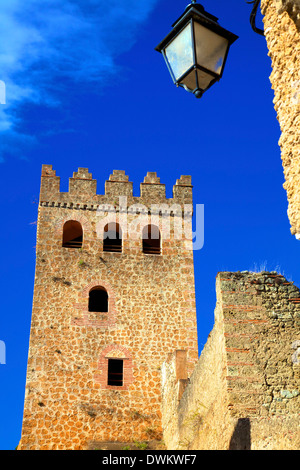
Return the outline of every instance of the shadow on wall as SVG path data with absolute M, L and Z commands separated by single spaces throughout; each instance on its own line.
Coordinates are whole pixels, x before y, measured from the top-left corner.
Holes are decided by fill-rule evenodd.
M 299 23 L 300 3 L 299 0 L 279 0 L 277 5 L 276 6 L 277 12 L 280 16 L 285 10 L 294 23 L 298 31 L 300 30 Z
M 229 450 L 251 450 L 251 427 L 249 418 L 239 418 L 230 441 Z

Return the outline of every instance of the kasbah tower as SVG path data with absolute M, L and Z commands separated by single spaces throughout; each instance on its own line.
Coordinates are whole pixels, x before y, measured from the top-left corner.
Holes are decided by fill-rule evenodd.
M 198 359 L 193 254 L 191 243 L 184 235 L 191 227 L 186 227 L 182 237 L 175 235 L 183 224 L 191 224 L 191 217 L 183 218 L 183 208 L 192 206 L 191 176 L 182 176 L 173 187 L 173 198 L 166 199 L 165 187 L 155 173 L 148 173 L 140 187 L 140 196 L 133 197 L 133 185 L 124 171 L 114 171 L 105 184 L 104 195 L 97 194 L 97 182 L 87 168 L 79 168 L 70 179 L 68 192 L 60 192 L 60 179 L 51 165 L 43 165 L 37 227 L 36 268 L 22 435 L 18 450 L 91 449 L 104 442 L 160 441 L 162 437 L 161 412 L 161 364 L 171 352 L 182 353 L 178 363 L 188 378 Z M 136 225 L 137 237 L 124 236 L 128 225 L 133 224 L 134 220 L 142 222 Z M 150 210 L 156 204 L 156 224 L 149 228 L 151 220 Z M 106 222 L 113 213 L 116 222 Z M 165 219 L 171 221 L 170 228 L 164 225 Z M 172 205 L 174 210 L 170 216 L 169 209 Z

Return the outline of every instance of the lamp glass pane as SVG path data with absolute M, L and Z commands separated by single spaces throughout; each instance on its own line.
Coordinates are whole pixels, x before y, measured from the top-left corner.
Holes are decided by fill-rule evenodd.
M 213 32 L 196 22 L 195 21 L 194 26 L 196 49 L 196 55 L 197 63 L 201 66 L 206 68 L 220 75 L 221 75 L 223 67 L 224 60 L 228 46 L 228 40 Z
M 191 27 L 191 23 L 189 23 L 173 40 L 165 49 L 165 53 L 168 61 L 176 80 L 182 76 L 194 63 L 193 56 L 192 31 Z

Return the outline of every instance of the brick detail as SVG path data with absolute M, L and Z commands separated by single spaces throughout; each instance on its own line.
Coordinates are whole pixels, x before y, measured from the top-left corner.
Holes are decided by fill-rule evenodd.
M 227 369 L 228 373 L 226 377 L 231 413 L 235 416 L 240 414 L 242 410 L 250 412 L 251 407 L 251 416 L 259 416 L 268 409 L 267 403 L 262 409 L 264 398 L 268 403 L 269 397 L 265 381 L 271 384 L 278 379 L 274 377 L 264 378 L 270 371 L 274 372 L 277 368 L 273 366 L 264 367 L 264 356 L 261 352 L 263 348 L 269 349 L 273 348 L 273 335 L 279 335 L 283 346 L 287 340 L 285 336 L 293 333 L 293 319 L 295 312 L 298 289 L 290 283 L 280 274 L 267 272 L 259 275 L 249 273 L 241 274 L 232 274 L 228 276 L 221 275 L 218 280 L 222 305 L 225 345 L 225 349 L 227 357 Z M 279 329 L 280 319 L 285 325 L 284 330 Z M 252 401 L 256 402 L 256 406 L 252 406 Z M 270 357 L 268 364 L 272 363 Z M 273 361 L 276 365 L 276 357 Z
M 115 327 L 116 323 L 116 317 L 117 315 L 115 303 L 115 295 L 113 290 L 109 284 L 105 281 L 98 279 L 99 280 L 94 280 L 82 289 L 80 296 L 81 298 L 79 302 L 74 305 L 74 309 L 81 311 L 81 317 L 78 317 L 78 315 L 72 319 L 72 324 L 78 326 L 84 326 L 94 328 L 111 328 Z M 108 294 L 108 312 L 97 312 L 95 313 L 88 311 L 89 291 L 95 287 L 104 287 Z
M 122 391 L 123 390 L 128 390 L 129 386 L 133 383 L 134 379 L 133 374 L 133 367 L 131 354 L 129 352 L 125 347 L 116 344 L 112 344 L 105 348 L 102 352 L 98 364 L 98 369 L 94 376 L 94 382 L 100 385 L 101 389 Z M 111 358 L 117 358 L 123 360 L 123 386 L 113 386 L 107 384 L 108 372 L 108 360 Z
M 61 217 L 56 221 L 54 231 L 54 235 L 61 240 L 62 240 L 63 234 L 63 228 L 65 223 L 71 220 L 77 221 L 78 222 L 82 225 L 83 231 L 83 245 L 86 240 L 91 238 L 91 232 L 92 232 L 90 224 L 87 219 L 86 217 L 81 214 L 72 212 L 65 216 Z

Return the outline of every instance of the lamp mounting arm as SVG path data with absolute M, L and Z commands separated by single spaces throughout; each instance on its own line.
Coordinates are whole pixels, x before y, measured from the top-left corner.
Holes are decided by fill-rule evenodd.
M 251 13 L 250 16 L 250 23 L 253 30 L 253 31 L 262 36 L 264 36 L 264 31 L 256 26 L 256 18 L 257 12 L 260 2 L 260 0 L 253 0 L 249 1 L 246 1 L 247 4 L 253 4 L 253 8 Z
M 264 36 L 264 31 L 256 26 L 256 20 L 257 12 L 260 2 L 260 0 L 251 0 L 249 1 L 245 0 L 247 4 L 253 4 L 253 8 L 251 13 L 250 16 L 250 23 L 253 30 L 253 31 L 262 36 Z M 191 0 L 191 4 L 196 4 L 197 2 L 197 0 Z

